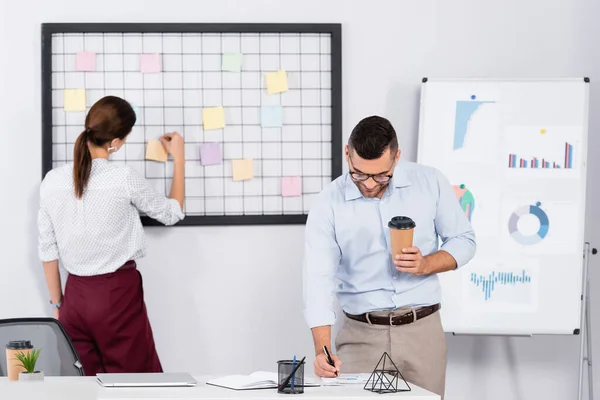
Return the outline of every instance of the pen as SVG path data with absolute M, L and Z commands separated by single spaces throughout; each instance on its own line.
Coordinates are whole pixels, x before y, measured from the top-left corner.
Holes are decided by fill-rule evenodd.
M 335 364 L 331 357 L 331 356 L 327 348 L 327 346 L 323 346 L 323 349 L 327 357 L 328 361 L 328 362 L 331 366 L 335 367 Z M 335 375 L 338 376 L 337 371 L 335 371 Z
M 291 388 L 292 392 L 294 390 L 295 380 L 295 373 L 292 377 L 291 384 Z M 293 367 L 291 368 L 295 369 L 296 363 L 296 355 L 294 355 L 293 358 Z

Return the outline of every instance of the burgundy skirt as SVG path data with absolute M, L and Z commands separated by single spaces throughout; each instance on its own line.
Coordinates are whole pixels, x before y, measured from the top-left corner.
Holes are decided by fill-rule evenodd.
M 82 363 L 86 375 L 94 376 L 98 373 L 130 373 L 163 372 L 156 349 L 144 301 L 142 278 L 134 261 L 130 261 L 114 273 L 92 276 L 69 275 L 67 279 L 63 303 L 59 313 L 59 320 L 70 337 Z

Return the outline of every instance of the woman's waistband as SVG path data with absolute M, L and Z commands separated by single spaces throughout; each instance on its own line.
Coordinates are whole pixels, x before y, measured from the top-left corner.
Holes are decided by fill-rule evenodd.
M 95 275 L 89 275 L 85 276 L 73 274 L 68 275 L 80 279 L 84 279 L 105 278 L 109 278 L 117 274 L 128 271 L 137 269 L 137 263 L 133 260 L 129 260 L 115 271 L 107 273 Z

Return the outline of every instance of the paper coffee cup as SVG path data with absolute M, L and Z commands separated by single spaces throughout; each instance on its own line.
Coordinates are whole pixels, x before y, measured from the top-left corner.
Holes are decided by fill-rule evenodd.
M 26 371 L 21 365 L 20 367 L 21 362 L 16 358 L 16 355 L 21 352 L 26 354 L 32 351 L 33 347 L 30 341 L 26 340 L 19 340 L 15 341 L 10 341 L 6 346 L 6 352 L 7 374 L 9 381 L 17 381 L 20 373 Z
M 390 231 L 390 241 L 392 256 L 394 259 L 396 255 L 402 254 L 402 249 L 410 247 L 413 245 L 413 236 L 416 223 L 411 218 L 404 216 L 395 216 L 387 223 Z

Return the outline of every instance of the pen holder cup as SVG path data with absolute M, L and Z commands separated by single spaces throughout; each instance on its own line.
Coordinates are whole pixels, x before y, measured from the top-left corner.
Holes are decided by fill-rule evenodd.
M 304 368 L 305 362 L 298 366 L 299 361 L 294 362 L 293 360 L 282 360 L 278 362 L 278 393 L 289 394 L 299 394 L 304 393 Z M 285 387 L 280 387 L 293 371 L 297 365 L 298 368 L 293 376 L 289 380 Z

